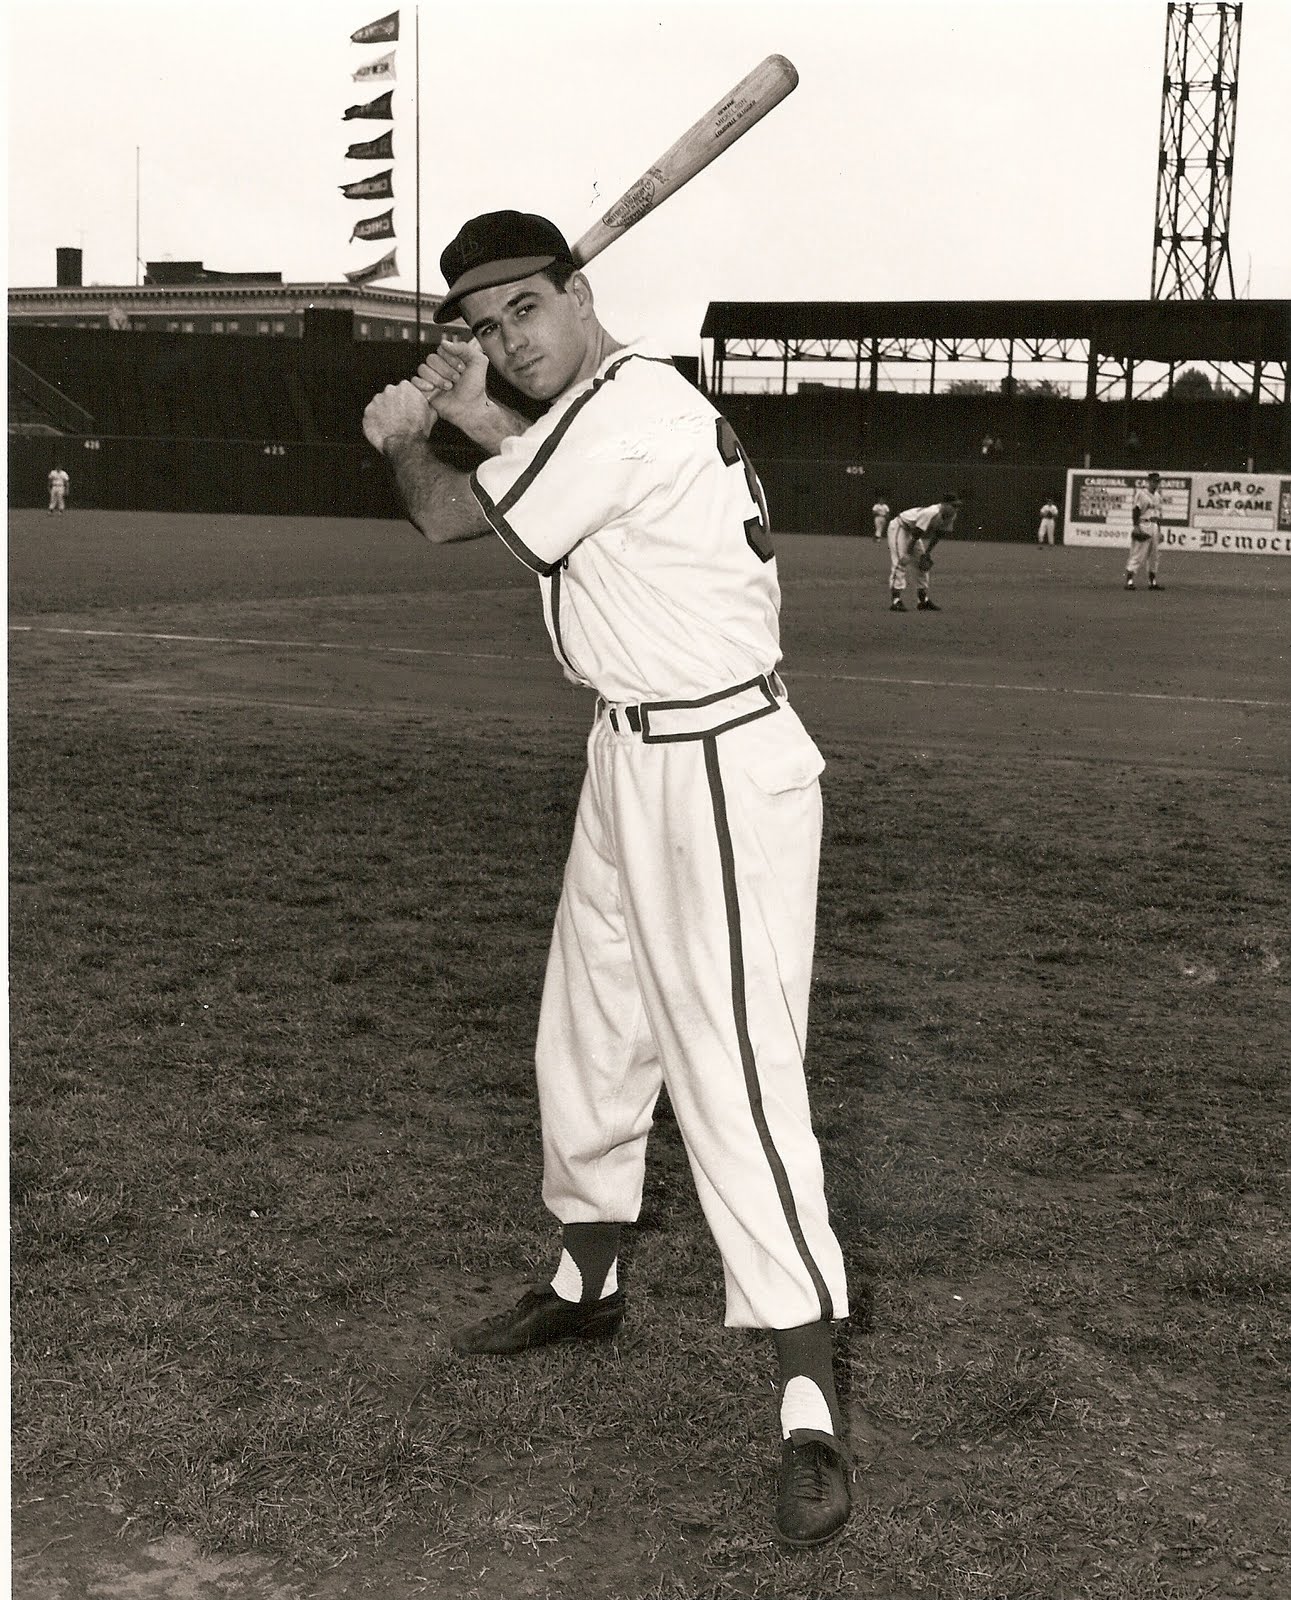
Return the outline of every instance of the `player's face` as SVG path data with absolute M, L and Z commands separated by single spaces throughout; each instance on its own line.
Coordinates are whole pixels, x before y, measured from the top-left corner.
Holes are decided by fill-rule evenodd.
M 536 399 L 552 399 L 577 382 L 593 375 L 597 361 L 591 296 L 584 278 L 577 274 L 562 291 L 540 273 L 517 282 L 478 291 L 463 298 L 462 312 L 492 366 L 524 394 Z

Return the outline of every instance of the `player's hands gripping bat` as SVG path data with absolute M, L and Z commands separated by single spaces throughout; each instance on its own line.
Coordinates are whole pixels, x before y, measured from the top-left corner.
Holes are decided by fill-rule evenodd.
M 660 156 L 572 246 L 573 258 L 583 266 L 693 178 L 798 86 L 798 74 L 792 63 L 782 55 L 770 54 Z

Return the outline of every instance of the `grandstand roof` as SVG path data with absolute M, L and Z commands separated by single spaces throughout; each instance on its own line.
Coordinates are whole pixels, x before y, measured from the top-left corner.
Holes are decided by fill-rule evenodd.
M 992 341 L 1016 339 L 1039 345 L 1054 341 L 1088 341 L 1097 352 L 1129 359 L 1166 362 L 1192 360 L 1247 362 L 1291 360 L 1291 300 L 1160 300 L 880 301 L 710 302 L 702 325 L 701 337 L 716 340 L 761 340 L 792 344 L 802 341 L 933 339 Z

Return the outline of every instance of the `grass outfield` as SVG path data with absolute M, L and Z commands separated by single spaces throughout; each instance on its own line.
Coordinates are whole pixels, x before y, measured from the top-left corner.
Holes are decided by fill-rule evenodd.
M 549 1269 L 555 1232 L 542 1208 L 530 1051 L 544 956 L 580 777 L 588 698 L 560 682 L 527 573 L 493 542 L 431 551 L 399 524 L 76 513 L 12 515 L 9 551 L 12 1329 L 15 1597 L 91 1593 L 464 1600 L 830 1600 L 1281 1600 L 1291 1585 L 1286 1470 L 1289 1281 L 1286 1171 L 1291 725 L 1286 659 L 1291 562 L 1168 555 L 1162 595 L 1120 592 L 1118 557 L 1094 551 L 947 542 L 937 552 L 938 615 L 889 615 L 883 553 L 871 539 L 782 539 L 786 680 L 829 761 L 809 1070 L 830 1195 L 858 1303 L 839 1353 L 857 1471 L 853 1522 L 824 1553 L 786 1554 L 770 1538 L 775 1415 L 770 1348 L 721 1326 L 720 1271 L 666 1107 L 654 1133 L 645 1210 L 623 1263 L 630 1317 L 615 1344 L 476 1365 L 451 1355 L 445 1332 Z

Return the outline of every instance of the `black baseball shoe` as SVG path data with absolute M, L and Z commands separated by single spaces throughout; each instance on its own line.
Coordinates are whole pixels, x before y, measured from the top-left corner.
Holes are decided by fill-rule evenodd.
M 459 1354 L 507 1355 L 565 1340 L 604 1340 L 617 1333 L 624 1316 L 624 1295 L 621 1289 L 595 1302 L 577 1303 L 564 1300 L 549 1286 L 527 1291 L 513 1308 L 456 1330 L 451 1337 L 452 1348 Z
M 941 611 L 941 607 L 927 598 L 923 598 L 918 601 L 917 609 L 921 611 Z
M 1134 590 L 1135 584 L 1132 576 L 1128 575 L 1127 576 L 1124 583 L 1124 588 L 1127 590 Z
M 1149 590 L 1160 590 L 1162 587 L 1157 581 L 1155 577 L 1150 577 L 1149 582 Z
M 890 603 L 890 610 L 895 611 L 900 611 L 904 612 L 907 609 L 899 595 L 893 597 Z
M 783 1443 L 777 1483 L 776 1516 L 777 1531 L 784 1542 L 797 1547 L 816 1545 L 834 1537 L 847 1522 L 851 1509 L 849 1483 L 850 1464 L 846 1451 L 836 1436 L 811 1430 L 794 1430 Z

